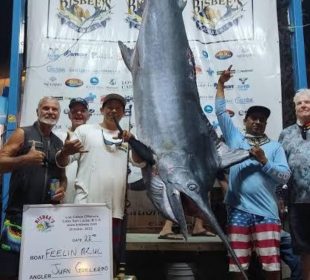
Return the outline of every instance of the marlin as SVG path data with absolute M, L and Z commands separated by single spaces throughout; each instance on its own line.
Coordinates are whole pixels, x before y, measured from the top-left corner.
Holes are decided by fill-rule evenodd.
M 186 239 L 188 234 L 182 200 L 185 195 L 205 216 L 216 231 L 242 271 L 241 266 L 225 235 L 219 225 L 209 205 L 208 194 L 214 184 L 217 172 L 222 169 L 248 158 L 250 153 L 245 150 L 230 150 L 219 140 L 215 131 L 201 108 L 196 80 L 195 61 L 187 40 L 182 14 L 187 1 L 179 0 L 146 0 L 140 29 L 135 49 L 130 49 L 121 42 L 119 44 L 124 62 L 132 75 L 137 137 L 153 151 L 155 162 L 154 166 L 148 165 L 143 171 L 143 178 L 147 186 L 148 195 L 155 206 L 165 217 L 179 224 L 182 233 Z

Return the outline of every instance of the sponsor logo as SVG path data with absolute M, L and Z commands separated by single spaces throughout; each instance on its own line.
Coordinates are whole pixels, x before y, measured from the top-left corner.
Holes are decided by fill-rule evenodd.
M 245 116 L 247 111 L 245 110 L 239 110 L 238 112 L 239 116 Z
M 62 83 L 58 82 L 57 83 L 57 78 L 53 76 L 49 78 L 49 80 L 44 82 L 43 84 L 48 87 L 57 87 L 62 86 Z
M 230 50 L 222 50 L 218 51 L 215 55 L 216 58 L 220 60 L 225 60 L 230 58 L 234 55 L 233 54 Z
M 54 225 L 55 221 L 53 217 L 48 215 L 41 215 L 35 219 L 36 229 L 41 232 L 46 232 L 51 230 L 51 229 Z
M 55 61 L 58 60 L 61 55 L 59 52 L 58 48 L 49 48 L 47 55 L 48 57 L 51 61 Z
M 56 73 L 63 73 L 65 72 L 65 68 L 63 67 L 47 66 L 47 72 Z
M 206 105 L 204 108 L 204 112 L 208 113 L 212 113 L 213 111 L 213 106 L 209 105 Z
M 238 25 L 239 21 L 243 16 L 245 11 L 245 7 L 249 2 L 246 0 L 240 0 L 236 1 L 228 0 L 193 0 L 193 12 L 194 14 L 193 19 L 196 24 L 197 28 L 205 33 L 215 36 L 223 33 L 229 29 L 233 26 Z
M 253 55 L 252 51 L 249 48 L 243 47 L 239 50 L 241 51 L 236 55 L 238 58 L 248 58 L 253 56 Z
M 65 81 L 65 85 L 69 87 L 79 87 L 83 85 L 83 81 L 79 79 L 75 78 L 71 78 Z
M 100 82 L 99 81 L 98 77 L 91 77 L 90 80 L 90 84 L 92 85 L 96 85 Z
M 235 114 L 233 110 L 229 109 L 226 109 L 226 111 L 232 119 L 232 116 L 233 118 Z
M 96 98 L 96 95 L 94 93 L 90 93 L 85 97 L 83 98 L 89 103 L 93 103 Z
M 225 84 L 224 87 L 224 89 L 229 90 L 230 90 L 234 89 L 234 85 L 229 84 Z M 217 88 L 218 84 L 219 83 L 214 83 L 214 87 Z
M 97 1 L 89 0 L 59 0 L 58 17 L 62 25 L 65 25 L 79 33 L 88 33 L 100 28 L 106 27 L 107 22 L 111 19 L 111 12 L 112 8 L 111 1 L 113 0 L 95 0 Z
M 109 53 L 106 53 L 102 54 L 104 53 L 91 52 L 90 56 L 92 60 L 93 59 L 100 60 L 110 59 L 114 59 L 114 56 L 113 55 Z
M 203 49 L 202 54 L 204 58 L 208 58 L 209 56 L 208 52 L 205 50 L 204 51 Z
M 109 84 L 109 85 L 114 86 L 116 85 L 116 81 L 114 78 L 110 79 Z
M 219 125 L 218 121 L 213 121 L 212 124 L 213 128 L 216 129 L 220 126 Z
M 85 73 L 91 71 L 89 69 L 81 68 L 74 68 L 70 67 L 68 71 L 68 72 L 73 73 Z
M 206 72 L 207 72 L 209 76 L 213 76 L 214 72 L 214 70 L 209 67 Z
M 253 103 L 253 98 L 247 97 L 244 98 L 240 97 L 236 97 L 235 99 L 235 103 L 240 104 L 248 104 Z
M 121 86 L 122 89 L 132 89 L 132 81 L 122 81 Z
M 139 29 L 142 21 L 142 15 L 146 1 L 144 0 L 128 0 L 128 14 L 125 20 L 129 25 L 129 28 L 134 28 Z
M 253 72 L 253 69 L 243 69 L 239 70 L 231 70 L 232 75 L 233 74 L 238 73 L 246 73 Z M 223 72 L 223 70 L 219 71 L 217 71 L 217 75 L 221 75 Z
M 242 84 L 237 86 L 238 90 L 243 91 L 245 91 L 249 89 L 250 87 L 251 86 L 247 83 L 245 82 L 249 79 L 247 78 L 239 78 L 239 80 L 241 83 Z
M 66 57 L 88 57 L 88 53 L 74 52 L 73 52 L 70 50 L 66 50 L 63 55 Z

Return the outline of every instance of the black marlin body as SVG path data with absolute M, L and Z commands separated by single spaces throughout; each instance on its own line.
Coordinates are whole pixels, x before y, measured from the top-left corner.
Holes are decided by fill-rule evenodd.
M 185 195 L 202 211 L 223 241 L 232 255 L 236 258 L 234 252 L 230 246 L 225 235 L 218 224 L 208 202 L 208 193 L 213 186 L 218 170 L 249 157 L 248 151 L 228 151 L 224 145 L 220 143 L 214 130 L 201 108 L 196 81 L 195 66 L 194 58 L 187 39 L 182 14 L 187 1 L 179 0 L 146 0 L 142 22 L 136 46 L 133 50 L 126 47 L 123 43 L 119 42 L 120 47 L 125 64 L 132 73 L 137 134 L 140 140 L 152 149 L 157 165 L 146 167 L 143 173 L 144 180 L 148 185 L 148 193 L 151 200 L 164 216 L 178 223 L 184 236 L 187 237 L 187 229 L 181 196 Z M 224 152 L 223 158 L 220 154 Z

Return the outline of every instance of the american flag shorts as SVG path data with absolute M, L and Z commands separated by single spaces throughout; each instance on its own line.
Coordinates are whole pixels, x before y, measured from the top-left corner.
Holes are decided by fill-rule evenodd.
M 248 269 L 252 252 L 255 251 L 262 265 L 262 268 L 266 271 L 280 271 L 280 238 L 281 224 L 279 219 L 269 218 L 245 212 L 236 208 L 228 207 L 228 217 L 227 232 L 229 241 L 237 256 L 242 267 L 246 270 Z M 239 272 L 240 270 L 231 257 L 229 257 L 229 271 L 234 272 Z

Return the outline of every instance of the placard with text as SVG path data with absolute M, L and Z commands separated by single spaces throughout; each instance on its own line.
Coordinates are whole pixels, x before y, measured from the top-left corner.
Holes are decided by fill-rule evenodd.
M 74 279 L 111 280 L 113 275 L 112 262 L 112 218 L 111 209 L 104 204 L 91 204 L 79 205 L 67 204 L 65 205 L 28 205 L 24 206 L 22 231 L 22 242 L 20 260 L 19 280 L 40 279 Z

